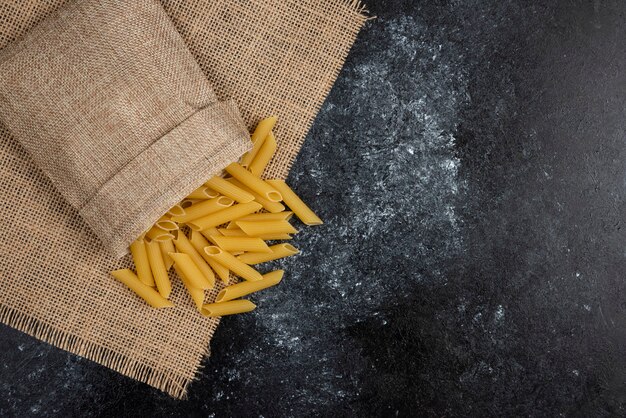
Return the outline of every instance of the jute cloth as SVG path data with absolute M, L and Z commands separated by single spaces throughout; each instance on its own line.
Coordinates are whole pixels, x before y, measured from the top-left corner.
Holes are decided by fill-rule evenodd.
M 155 222 L 164 213 L 207 179 L 241 156 L 251 145 L 247 129 L 233 101 L 218 102 L 210 84 L 158 0 L 73 0 L 52 14 L 21 38 L 0 51 L 0 119 L 65 198 L 77 209 L 83 218 L 114 256 L 123 257 L 132 241 Z
M 110 270 L 131 265 L 128 257 L 119 260 L 109 255 L 75 208 L 70 205 L 7 130 L 0 128 L 0 197 L 3 207 L 3 220 L 0 224 L 0 320 L 6 324 L 66 350 L 90 359 L 133 378 L 147 383 L 176 397 L 184 397 L 202 360 L 209 353 L 209 342 L 219 321 L 200 317 L 179 282 L 173 279 L 172 298 L 176 308 L 164 310 L 151 309 L 108 275 Z M 319 108 L 330 89 L 358 32 L 367 18 L 359 2 L 342 0 L 163 0 L 162 4 L 210 82 L 219 100 L 233 98 L 237 103 L 249 129 L 262 118 L 275 113 L 280 118 L 276 131 L 280 149 L 265 174 L 269 177 L 285 177 Z M 0 0 L 0 48 L 14 41 L 63 4 L 64 0 Z M 207 299 L 215 298 L 218 288 Z

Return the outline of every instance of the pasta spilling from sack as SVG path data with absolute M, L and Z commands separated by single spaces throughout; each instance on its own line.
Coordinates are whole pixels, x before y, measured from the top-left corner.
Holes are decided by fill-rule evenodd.
M 289 221 L 294 214 L 304 225 L 322 225 L 322 221 L 293 191 L 283 180 L 265 180 L 260 177 L 276 151 L 277 145 L 273 132 L 277 117 L 271 117 L 261 121 L 251 136 L 253 148 L 242 157 L 239 163 L 232 163 L 225 168 L 225 177 L 215 176 L 207 181 L 165 214 L 147 231 L 129 246 L 136 270 L 124 269 L 113 271 L 112 275 L 155 309 L 175 306 L 169 299 L 172 288 L 169 271 L 173 268 L 189 295 L 197 310 L 204 316 L 213 317 L 249 312 L 257 308 L 254 303 L 240 298 L 279 284 L 285 271 L 277 270 L 262 274 L 253 266 L 294 255 L 299 252 L 293 245 L 286 243 L 275 243 L 268 245 L 267 241 L 289 240 L 298 232 Z M 217 286 L 222 287 L 214 303 L 205 303 L 206 291 Z M 244 280 L 238 283 L 230 284 L 236 281 L 233 276 Z

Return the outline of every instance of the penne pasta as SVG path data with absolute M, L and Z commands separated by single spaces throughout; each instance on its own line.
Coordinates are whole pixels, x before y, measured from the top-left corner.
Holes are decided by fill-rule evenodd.
M 246 203 L 250 202 L 254 200 L 254 196 L 250 193 L 240 188 L 225 180 L 224 178 L 215 176 L 205 183 L 205 185 L 227 197 L 228 197 L 239 203 Z
M 148 259 L 147 253 L 144 240 L 140 239 L 136 239 L 130 246 L 130 250 L 137 273 L 139 280 L 144 284 L 148 286 L 153 286 L 155 285 L 150 266 Z
M 185 223 L 208 215 L 219 211 L 228 207 L 232 206 L 234 202 L 230 197 L 220 196 L 215 198 L 198 202 L 190 206 L 185 209 L 185 214 L 180 216 L 175 216 L 171 218 L 173 222 Z
M 217 296 L 216 302 L 224 302 L 239 298 L 264 289 L 277 285 L 282 279 L 284 274 L 284 270 L 276 270 L 264 275 L 262 280 L 250 282 L 248 281 L 241 282 L 227 287 L 221 290 Z
M 217 230 L 221 235 L 231 237 L 247 237 L 248 235 L 242 230 L 238 228 L 236 229 L 227 229 L 221 228 Z M 271 240 L 288 240 L 292 239 L 292 236 L 288 234 L 266 234 L 268 235 L 263 235 L 256 237 L 266 241 Z
M 214 244 L 215 244 L 214 240 L 213 239 L 214 236 L 219 236 L 223 235 L 218 231 L 218 229 L 214 227 L 210 228 L 208 228 L 204 230 L 200 231 L 200 234 L 209 241 Z M 191 237 L 192 236 L 197 235 L 197 231 L 190 230 L 192 231 Z M 209 244 L 204 245 L 207 246 L 211 244 Z M 200 251 L 198 252 L 202 252 L 204 251 Z
M 171 292 L 171 285 L 161 252 L 159 244 L 157 241 L 146 241 L 146 247 L 147 253 L 154 280 L 159 294 L 167 299 Z
M 262 277 L 260 273 L 235 257 L 231 254 L 215 246 L 209 246 L 204 248 L 205 253 L 216 260 L 220 264 L 226 267 L 232 272 L 246 280 L 253 281 L 262 280 Z M 264 254 L 263 252 L 258 254 Z
M 273 202 L 266 199 L 262 196 L 250 189 L 237 180 L 231 177 L 226 180 L 251 193 L 254 197 L 256 202 L 262 205 L 264 209 L 269 212 L 274 213 L 281 212 L 285 210 L 285 206 L 278 202 Z
M 219 211 L 203 217 L 195 219 L 187 224 L 191 229 L 198 231 L 217 226 L 223 224 L 232 220 L 258 211 L 262 206 L 255 202 L 250 202 L 248 203 L 242 203 L 223 209 Z
M 241 162 L 243 167 L 248 167 L 255 157 L 261 148 L 266 138 L 274 127 L 277 121 L 277 117 L 273 116 L 262 120 L 259 122 L 255 130 L 251 136 L 251 139 L 253 144 L 253 148 L 241 158 Z
M 185 211 L 183 207 L 179 204 L 177 204 L 171 208 L 167 211 L 167 214 L 171 216 L 179 216 L 184 215 Z
M 218 303 L 207 304 L 203 305 L 202 315 L 209 317 L 217 317 L 248 312 L 252 311 L 256 308 L 255 304 L 247 300 L 235 300 L 231 301 Z
M 258 152 L 251 162 L 247 168 L 254 176 L 260 177 L 263 173 L 267 165 L 274 155 L 277 147 L 277 144 L 273 132 L 270 131 L 263 142 Z
M 229 281 L 229 272 L 228 268 L 220 264 L 214 259 L 210 257 L 205 253 L 204 248 L 211 245 L 203 235 L 204 231 L 201 233 L 192 230 L 189 240 L 195 249 L 211 267 L 222 281 L 223 283 L 227 284 Z M 220 236 L 214 228 L 212 229 L 215 230 L 216 236 Z
M 174 261 L 175 266 L 179 269 L 192 287 L 199 289 L 211 289 L 213 285 L 209 285 L 203 273 L 194 261 L 188 254 L 177 252 L 168 253 Z
M 235 221 L 268 221 L 285 220 L 289 220 L 293 216 L 293 212 L 289 211 L 283 211 L 276 213 L 257 213 L 249 215 L 236 219 Z
M 205 295 L 204 290 L 192 286 L 190 282 L 179 267 L 175 265 L 174 267 L 176 272 L 181 280 L 181 281 L 187 290 L 198 311 L 202 312 Z
M 174 262 L 171 258 L 168 253 L 171 252 L 175 252 L 175 248 L 172 240 L 170 239 L 171 240 L 163 241 L 159 242 L 160 247 L 166 270 L 169 270 L 172 266 Z
M 202 185 L 189 194 L 186 198 L 187 199 L 195 199 L 202 200 L 211 199 L 219 196 L 219 193 L 216 192 L 212 190 L 205 185 Z
M 201 287 L 204 288 L 213 288 L 215 283 L 215 277 L 213 272 L 204 260 L 202 255 L 196 250 L 184 234 L 180 231 L 175 235 L 174 244 L 179 253 L 183 253 L 189 256 L 197 267 L 202 273 L 205 279 L 207 287 Z
M 111 275 L 116 279 L 125 285 L 152 307 L 157 308 L 173 307 L 173 303 L 166 299 L 158 292 L 151 287 L 144 284 L 139 279 L 130 269 L 119 269 L 111 272 Z
M 240 261 L 247 264 L 257 264 L 282 258 L 294 255 L 300 252 L 295 247 L 290 244 L 283 243 L 271 246 L 272 253 L 246 253 L 237 257 L 236 258 Z
M 248 252 L 273 252 L 262 239 L 253 237 L 234 237 L 214 236 L 213 238 L 217 246 L 224 250 L 232 253 L 237 251 Z
M 203 201 L 204 200 L 196 199 L 192 199 L 184 198 L 180 203 L 181 207 L 184 209 L 185 209 L 196 203 Z
M 263 180 L 255 176 L 239 164 L 235 162 L 228 165 L 225 170 L 233 177 L 253 191 L 257 193 L 267 200 L 274 202 L 278 202 L 282 200 L 282 195 L 270 185 Z
M 281 193 L 284 202 L 296 215 L 305 225 L 320 225 L 324 222 L 309 208 L 283 180 L 267 180 L 268 185 L 269 184 Z
M 169 219 L 162 219 L 158 221 L 155 224 L 156 227 L 165 231 L 171 231 L 178 230 L 179 228 L 177 224 L 173 221 Z
M 169 240 L 173 238 L 173 234 L 169 231 L 163 229 L 156 225 L 155 225 L 145 233 L 145 237 L 153 241 L 157 241 L 157 242 Z
M 287 221 L 285 220 L 279 220 L 275 221 L 236 221 L 236 224 L 249 236 L 255 237 L 273 234 L 290 234 L 299 232 Z

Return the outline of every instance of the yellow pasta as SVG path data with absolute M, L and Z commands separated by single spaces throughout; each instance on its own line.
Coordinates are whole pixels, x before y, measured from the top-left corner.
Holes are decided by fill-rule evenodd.
M 197 199 L 193 199 L 185 198 L 180 202 L 180 206 L 184 209 L 185 209 L 191 206 L 196 203 L 203 201 L 204 200 Z
M 258 152 L 249 165 L 248 170 L 254 175 L 260 177 L 265 169 L 267 165 L 274 155 L 277 147 L 277 144 L 273 132 L 270 131 L 263 142 Z
M 236 221 L 268 221 L 285 220 L 289 220 L 293 216 L 293 212 L 289 211 L 283 211 L 278 213 L 258 213 L 244 216 L 235 220 Z
M 206 279 L 203 273 L 191 257 L 185 253 L 174 252 L 169 254 L 174 261 L 175 266 L 179 269 L 192 287 L 200 289 L 209 289 L 214 286 L 208 284 Z
M 197 231 L 201 231 L 208 228 L 215 227 L 235 219 L 255 212 L 261 209 L 261 205 L 255 202 L 251 202 L 245 203 L 238 204 L 203 217 L 199 218 L 187 223 L 190 228 Z
M 266 199 L 262 196 L 250 189 L 237 180 L 231 177 L 226 180 L 247 191 L 253 195 L 255 199 L 255 201 L 263 206 L 263 208 L 269 212 L 274 213 L 281 212 L 285 210 L 285 206 L 278 202 L 273 202 Z
M 211 245 L 203 235 L 205 231 L 202 231 L 202 234 L 196 231 L 192 231 L 189 240 L 195 249 L 211 267 L 222 281 L 222 282 L 227 284 L 229 281 L 229 272 L 228 268 L 220 264 L 214 259 L 209 256 L 205 253 L 204 248 Z M 219 236 L 219 234 L 215 228 L 211 228 L 215 231 L 215 236 Z
M 246 237 L 248 236 L 244 231 L 239 228 L 233 229 L 227 229 L 221 228 L 217 230 L 221 235 L 229 237 Z M 256 237 L 265 240 L 288 240 L 292 239 L 292 236 L 288 234 L 266 234 L 268 235 L 263 235 Z
M 238 221 L 240 220 L 234 222 L 249 236 L 255 237 L 273 234 L 290 234 L 299 232 L 286 220 L 268 221 Z
M 213 288 L 215 281 L 214 273 L 204 260 L 202 255 L 196 250 L 184 234 L 179 231 L 176 235 L 174 241 L 175 246 L 180 253 L 183 253 L 189 256 L 205 278 L 207 286 L 206 288 Z
M 153 286 L 155 285 L 150 266 L 148 259 L 147 253 L 144 240 L 138 239 L 130 245 L 130 250 L 137 273 L 139 280 L 144 284 L 148 286 Z
M 123 269 L 119 270 L 111 271 L 111 275 L 116 279 L 125 285 L 151 306 L 155 308 L 162 308 L 174 306 L 173 303 L 166 299 L 153 288 L 142 283 L 136 275 L 129 269 Z
M 209 317 L 217 317 L 236 314 L 248 312 L 252 311 L 256 308 L 255 304 L 247 300 L 234 300 L 232 301 L 217 303 L 207 304 L 203 305 L 202 315 Z
M 273 251 L 270 253 L 246 253 L 237 257 L 238 260 L 244 263 L 249 264 L 257 264 L 282 258 L 294 255 L 299 252 L 295 247 L 290 244 L 283 243 L 269 247 Z
M 168 241 L 163 241 L 159 242 L 162 255 L 166 269 L 167 270 L 169 270 L 172 266 L 174 262 L 171 258 L 168 253 L 171 252 L 175 252 L 175 248 L 172 240 L 166 240 Z
M 254 200 L 254 196 L 246 191 L 240 188 L 225 180 L 224 178 L 215 176 L 205 183 L 205 185 L 227 197 L 228 197 L 239 203 L 246 203 L 250 202 Z
M 174 267 L 176 272 L 183 283 L 196 307 L 199 312 L 202 312 L 205 295 L 204 290 L 194 287 L 191 283 L 186 277 L 182 271 L 179 267 L 175 265 Z
M 177 224 L 173 221 L 169 219 L 161 219 L 155 223 L 156 227 L 161 229 L 165 231 L 171 231 L 178 230 L 179 228 Z
M 282 279 L 284 274 L 284 270 L 276 270 L 264 275 L 262 280 L 252 282 L 246 281 L 229 286 L 221 290 L 216 299 L 216 302 L 224 302 L 239 298 L 264 289 L 277 285 Z
M 217 228 L 213 227 L 200 231 L 200 234 L 209 241 L 214 244 L 215 244 L 213 237 L 222 235 L 218 230 Z M 197 231 L 192 231 L 191 237 L 192 236 L 197 235 Z M 209 244 L 204 245 L 207 246 L 211 244 Z
M 217 262 L 226 267 L 232 272 L 246 280 L 253 281 L 262 280 L 262 277 L 260 273 L 235 257 L 231 254 L 215 246 L 207 246 L 204 250 L 207 255 L 215 259 Z M 258 254 L 264 254 L 263 252 Z
M 322 220 L 309 208 L 283 180 L 267 180 L 268 185 L 269 184 L 281 193 L 284 202 L 296 215 L 305 225 L 318 225 L 323 224 Z
M 157 241 L 146 241 L 146 247 L 148 258 L 156 286 L 159 293 L 165 298 L 168 299 L 171 292 L 171 285 L 161 252 L 159 244 Z
M 193 199 L 204 200 L 214 198 L 220 195 L 216 192 L 207 187 L 206 185 L 202 185 L 189 194 L 186 198 L 187 199 Z
M 248 167 L 255 157 L 259 151 L 268 135 L 274 127 L 277 121 L 277 117 L 273 116 L 262 120 L 259 122 L 254 132 L 251 136 L 253 146 L 252 150 L 245 154 L 241 159 L 242 166 Z
M 271 250 L 262 239 L 254 237 L 233 237 L 215 236 L 213 238 L 217 246 L 218 246 L 224 250 L 232 253 L 237 251 L 248 252 L 271 252 Z
M 171 208 L 167 211 L 167 215 L 174 216 L 179 216 L 184 215 L 185 211 L 183 207 L 179 204 L 177 204 Z
M 266 199 L 273 202 L 278 202 L 282 200 L 282 195 L 270 185 L 263 180 L 262 180 L 251 173 L 239 164 L 235 162 L 228 165 L 225 169 L 226 172 L 253 191 L 257 193 Z
M 164 241 L 169 240 L 173 238 L 173 234 L 169 231 L 163 229 L 156 225 L 155 225 L 145 233 L 145 237 L 149 238 L 150 240 L 159 242 L 160 241 Z
M 234 202 L 230 197 L 220 196 L 207 200 L 201 201 L 190 206 L 185 209 L 185 214 L 181 216 L 175 216 L 171 218 L 173 222 L 185 223 L 208 215 L 219 211 L 228 207 L 232 206 Z

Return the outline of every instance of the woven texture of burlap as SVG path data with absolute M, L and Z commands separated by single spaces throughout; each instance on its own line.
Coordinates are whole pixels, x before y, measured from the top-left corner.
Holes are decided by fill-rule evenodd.
M 53 13 L 17 41 L 0 50 L 0 119 L 65 198 L 74 206 L 111 254 L 120 257 L 126 253 L 130 243 L 153 224 L 159 217 L 207 179 L 241 156 L 251 145 L 247 130 L 234 101 L 218 102 L 210 84 L 162 7 L 156 0 L 74 0 Z
M 15 138 L 0 128 L 0 190 L 4 219 L 0 224 L 0 321 L 49 343 L 102 364 L 130 377 L 147 383 L 176 397 L 184 397 L 203 358 L 208 354 L 210 340 L 220 320 L 199 316 L 179 281 L 173 280 L 172 300 L 177 307 L 165 310 L 152 309 L 109 275 L 110 270 L 132 265 L 128 257 L 118 260 L 108 253 L 74 207 L 67 202 Z M 262 118 L 274 114 L 280 118 L 275 133 L 280 149 L 265 173 L 268 177 L 285 177 L 319 108 L 335 80 L 347 54 L 366 18 L 359 2 L 342 0 L 162 0 L 162 4 L 210 82 L 219 100 L 233 98 L 237 103 L 249 129 Z M 0 0 L 0 49 L 14 41 L 63 4 L 64 0 Z M 211 301 L 219 290 L 219 286 L 207 298 Z

